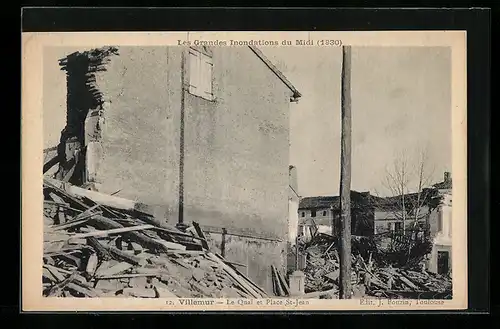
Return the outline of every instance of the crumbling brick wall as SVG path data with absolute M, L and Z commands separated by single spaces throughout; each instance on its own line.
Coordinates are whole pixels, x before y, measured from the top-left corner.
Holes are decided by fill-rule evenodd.
M 99 88 L 97 81 L 99 75 L 106 71 L 106 65 L 110 61 L 109 56 L 118 55 L 117 47 L 105 47 L 82 52 L 75 52 L 59 60 L 61 70 L 66 71 L 67 115 L 66 125 L 61 134 L 60 142 L 57 149 L 60 160 L 59 169 L 56 174 L 56 178 L 68 180 L 71 184 L 82 185 L 88 182 L 88 176 L 86 172 L 87 162 L 87 146 L 89 142 L 99 141 L 100 137 L 99 133 L 101 120 L 96 121 L 93 127 L 86 122 L 89 114 L 93 116 L 101 114 L 105 107 L 106 100 Z M 86 134 L 95 137 L 89 141 Z M 90 145 L 91 155 L 95 148 Z

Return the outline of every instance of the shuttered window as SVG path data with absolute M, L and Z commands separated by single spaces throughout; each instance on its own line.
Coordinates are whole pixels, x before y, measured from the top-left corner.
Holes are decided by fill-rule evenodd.
M 213 98 L 212 82 L 213 68 L 213 61 L 212 57 L 194 49 L 189 49 L 189 92 L 194 95 L 201 97 L 208 100 L 212 100 Z

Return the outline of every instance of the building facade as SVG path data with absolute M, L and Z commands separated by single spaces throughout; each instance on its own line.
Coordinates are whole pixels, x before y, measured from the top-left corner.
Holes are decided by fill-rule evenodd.
M 440 274 L 451 274 L 452 266 L 452 182 L 450 173 L 446 172 L 444 176 L 444 181 L 434 185 L 442 199 L 437 211 L 438 215 L 436 223 L 436 233 L 433 237 L 433 248 L 428 263 L 428 270 Z
M 286 260 L 285 248 L 289 229 L 289 119 L 290 103 L 296 101 L 301 95 L 256 47 L 151 47 L 109 47 L 74 53 L 60 61 L 63 70 L 67 71 L 67 124 L 61 135 L 58 152 L 62 159 L 56 177 L 109 194 L 119 191 L 117 196 L 134 200 L 150 205 L 154 215 L 174 224 L 196 221 L 201 224 L 240 232 L 240 238 L 230 238 L 226 246 L 228 259 L 247 265 L 250 277 L 267 290 L 271 289 L 270 266 L 284 267 Z M 265 236 L 267 240 L 242 238 L 254 234 Z
M 306 236 L 311 234 L 309 229 L 315 225 L 318 232 L 337 236 L 340 232 L 340 196 L 319 196 L 317 197 L 306 197 L 301 199 L 298 211 L 299 219 L 299 233 Z M 351 191 L 351 230 L 353 235 L 368 236 L 373 234 L 374 228 L 374 209 L 369 201 L 371 197 L 369 192 L 363 192 Z

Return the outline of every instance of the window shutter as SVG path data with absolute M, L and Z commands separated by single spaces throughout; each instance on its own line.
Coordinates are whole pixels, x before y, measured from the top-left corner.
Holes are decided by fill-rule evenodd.
M 195 90 L 200 87 L 199 86 L 199 82 L 200 63 L 199 65 L 200 60 L 200 56 L 195 52 L 190 50 L 189 55 L 189 84 L 191 89 Z
M 202 73 L 203 85 L 203 92 L 211 97 L 212 93 L 212 71 L 213 65 L 212 58 L 203 54 L 202 57 L 202 69 L 203 75 Z

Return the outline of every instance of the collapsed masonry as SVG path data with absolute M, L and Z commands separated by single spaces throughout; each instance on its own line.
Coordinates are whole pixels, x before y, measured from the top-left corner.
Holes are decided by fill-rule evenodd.
M 221 256 L 209 250 L 206 236 L 196 223 L 183 232 L 172 226 L 136 209 L 131 201 L 80 188 L 54 179 L 45 178 L 43 186 L 44 198 L 44 229 L 43 272 L 42 279 L 44 296 L 85 297 L 123 297 L 156 298 L 198 297 L 211 298 L 267 298 L 266 293 Z
M 81 186 L 85 184 L 91 189 L 95 179 L 95 157 L 102 153 L 102 148 L 100 144 L 101 132 L 104 123 L 103 114 L 109 106 L 99 89 L 97 81 L 99 72 L 107 71 L 105 67 L 110 61 L 110 57 L 118 55 L 118 49 L 114 47 L 105 47 L 88 51 L 72 53 L 59 61 L 62 70 L 66 71 L 67 83 L 67 124 L 61 133 L 60 142 L 57 148 L 57 156 L 44 166 L 44 173 L 54 165 L 60 164 L 54 178 Z
M 383 241 L 389 237 L 382 236 L 372 237 L 352 236 L 352 261 L 353 267 L 351 275 L 352 293 L 354 297 L 410 298 L 417 299 L 448 299 L 452 297 L 452 281 L 450 277 L 429 272 L 419 266 L 426 252 L 421 250 L 426 243 L 414 243 L 409 254 L 409 260 L 404 267 L 392 258 L 393 248 L 385 248 Z M 305 273 L 305 293 L 319 292 L 326 298 L 338 299 L 339 276 L 340 272 L 339 245 L 338 239 L 326 234 L 318 233 L 308 242 L 300 245 L 299 252 L 304 255 L 305 261 L 301 266 Z M 397 249 L 408 250 L 408 244 L 403 248 L 394 248 Z

